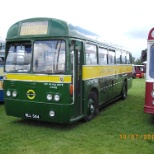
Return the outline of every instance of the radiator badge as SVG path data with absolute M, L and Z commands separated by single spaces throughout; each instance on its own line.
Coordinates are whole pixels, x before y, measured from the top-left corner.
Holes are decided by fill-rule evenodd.
M 27 94 L 28 99 L 32 100 L 33 99 L 34 99 L 36 95 L 34 90 L 28 90 L 26 96 Z

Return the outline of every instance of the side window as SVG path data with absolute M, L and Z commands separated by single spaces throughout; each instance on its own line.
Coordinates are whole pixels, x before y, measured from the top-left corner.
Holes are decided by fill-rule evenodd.
M 115 57 L 115 52 L 113 51 L 108 51 L 108 64 L 115 64 L 115 59 L 114 61 Z
M 116 64 L 121 64 L 121 52 L 120 51 L 116 51 Z
M 93 65 L 97 64 L 97 50 L 96 45 L 88 44 L 86 44 L 85 47 L 86 61 L 86 65 Z
M 129 53 L 127 53 L 126 58 L 127 64 L 131 64 L 131 57 Z
M 99 64 L 102 65 L 106 65 L 107 63 L 107 49 L 101 48 L 99 48 L 98 54 L 99 60 Z
M 126 64 L 126 53 L 124 51 L 122 54 L 122 64 Z

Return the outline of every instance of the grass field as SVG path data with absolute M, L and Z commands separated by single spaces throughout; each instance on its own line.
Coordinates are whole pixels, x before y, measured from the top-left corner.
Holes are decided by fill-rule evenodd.
M 85 123 L 81 121 L 73 124 L 67 124 L 67 125 L 30 121 L 8 116 L 5 114 L 4 105 L 0 105 L 0 153 L 3 154 L 70 154 L 154 154 L 154 116 L 144 113 L 144 109 L 145 79 L 133 79 L 133 86 L 131 90 L 129 90 L 127 100 L 120 100 L 110 105 L 105 108 L 101 109 L 99 115 L 93 120 L 89 122 Z

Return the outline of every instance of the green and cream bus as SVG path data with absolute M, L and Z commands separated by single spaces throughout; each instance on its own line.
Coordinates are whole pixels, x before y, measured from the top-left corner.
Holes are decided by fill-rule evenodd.
M 7 33 L 5 55 L 6 53 L 4 72 L 5 70 L 4 81 L 4 97 L 6 114 L 12 116 L 21 118 L 60 123 L 70 123 L 82 119 L 86 121 L 93 119 L 99 113 L 99 108 L 120 97 L 124 99 L 126 98 L 128 89 L 132 86 L 132 57 L 131 53 L 127 51 L 104 42 L 99 41 L 99 36 L 89 31 L 61 20 L 50 18 L 32 18 L 17 22 L 10 27 Z

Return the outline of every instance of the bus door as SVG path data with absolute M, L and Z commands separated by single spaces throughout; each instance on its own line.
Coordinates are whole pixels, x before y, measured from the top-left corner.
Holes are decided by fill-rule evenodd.
M 73 95 L 74 111 L 76 112 L 76 116 L 82 115 L 82 77 L 81 79 L 82 75 L 82 60 L 83 62 L 82 57 L 84 56 L 80 56 L 84 53 L 82 53 L 83 43 L 79 41 L 76 40 L 72 40 L 71 52 L 72 58 L 72 70 L 73 86 Z

